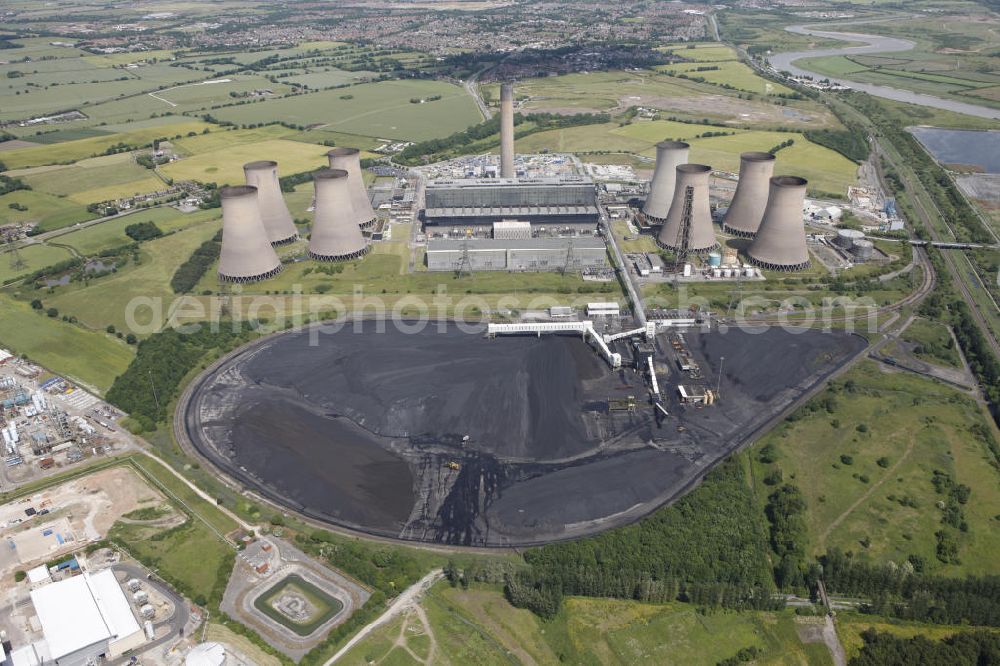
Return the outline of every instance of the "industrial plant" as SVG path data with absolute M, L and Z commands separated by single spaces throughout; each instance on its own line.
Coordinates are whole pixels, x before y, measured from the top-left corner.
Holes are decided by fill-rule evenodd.
M 309 257 L 321 261 L 340 261 L 360 258 L 367 252 L 368 247 L 357 221 L 358 217 L 353 205 L 349 172 L 342 169 L 324 169 L 313 174 L 315 186 L 315 215 L 309 243 Z
M 723 219 L 723 230 L 735 236 L 752 238 L 756 235 L 767 203 L 768 183 L 773 174 L 776 156 L 768 152 L 746 152 L 741 154 L 739 178 L 735 194 Z
M 377 216 L 372 206 L 364 182 L 360 162 L 360 151 L 355 148 L 338 147 L 327 153 L 330 168 L 345 170 L 348 175 L 348 189 L 356 223 L 361 228 L 366 230 L 372 228 L 377 220 Z
M 714 233 L 709 196 L 709 179 L 711 172 L 711 166 L 699 164 L 681 164 L 676 167 L 675 186 L 669 210 L 657 238 L 658 245 L 669 250 L 685 250 L 696 253 L 704 253 L 712 250 L 718 246 Z
M 770 178 L 767 202 L 757 233 L 747 252 L 752 262 L 763 268 L 782 271 L 796 271 L 806 269 L 810 264 L 809 255 L 806 243 L 802 211 L 805 198 L 807 183 L 805 179 L 794 176 L 778 176 Z
M 291 215 L 281 194 L 276 161 L 255 161 L 244 165 L 246 184 L 257 188 L 258 204 L 261 218 L 269 240 L 275 246 L 292 242 L 298 238 L 298 233 Z
M 608 265 L 604 241 L 597 235 L 601 215 L 596 184 L 587 176 L 566 174 L 542 177 L 526 177 L 518 173 L 514 143 L 514 96 L 512 83 L 502 83 L 500 106 L 500 166 L 497 178 L 443 178 L 427 182 L 424 191 L 423 227 L 428 239 L 426 259 L 428 269 L 434 271 L 453 270 L 560 271 L 589 272 L 606 270 Z
M 221 188 L 220 195 L 223 217 L 223 233 L 218 275 L 221 282 L 250 283 L 270 278 L 281 272 L 282 264 L 270 242 L 261 214 L 257 187 L 246 185 Z

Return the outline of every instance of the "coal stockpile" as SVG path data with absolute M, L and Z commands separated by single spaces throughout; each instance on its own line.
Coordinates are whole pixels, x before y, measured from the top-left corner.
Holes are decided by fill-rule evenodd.
M 288 332 L 253 344 L 230 355 L 199 378 L 180 407 L 183 436 L 219 469 L 282 505 L 328 523 L 394 538 L 479 546 L 527 545 L 579 536 L 629 522 L 686 492 L 706 470 L 766 426 L 769 420 L 865 346 L 861 338 L 835 333 L 808 332 L 797 335 L 773 328 L 759 334 L 736 331 L 684 333 L 688 353 L 700 364 L 704 385 L 721 390 L 722 399 L 709 408 L 681 405 L 676 386 L 687 381 L 663 335 L 657 339 L 657 373 L 670 417 L 657 421 L 643 376 L 628 367 L 612 371 L 587 343 L 577 336 L 505 337 L 490 340 L 452 325 L 432 324 L 416 332 L 403 332 L 390 323 L 364 321 L 335 333 Z M 623 342 L 618 349 L 629 363 L 629 346 Z M 618 409 L 633 395 L 633 409 Z

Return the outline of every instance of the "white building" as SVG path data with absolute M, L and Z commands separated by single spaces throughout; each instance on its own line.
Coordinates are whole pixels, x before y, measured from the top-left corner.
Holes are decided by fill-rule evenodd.
M 45 639 L 11 653 L 12 666 L 29 666 L 51 664 L 59 666 L 83 666 L 101 656 L 113 659 L 145 642 L 145 635 L 134 615 L 122 589 L 111 570 L 106 570 L 96 574 L 87 573 L 43 586 L 31 592 L 32 601 Z

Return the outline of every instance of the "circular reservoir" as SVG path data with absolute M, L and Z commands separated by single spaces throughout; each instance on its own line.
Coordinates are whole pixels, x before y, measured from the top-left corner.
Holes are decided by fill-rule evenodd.
M 513 336 L 486 340 L 482 330 L 436 322 L 410 333 L 388 321 L 368 320 L 348 323 L 339 332 L 289 331 L 249 344 L 214 364 L 193 383 L 178 406 L 177 435 L 220 470 L 273 501 L 316 520 L 380 536 L 472 546 L 528 545 L 580 536 L 630 522 L 689 490 L 705 471 L 767 424 L 773 415 L 865 345 L 856 336 L 810 332 L 793 335 L 777 328 L 753 333 L 684 333 L 689 353 L 725 397 L 711 408 L 689 408 L 678 403 L 677 383 L 684 380 L 665 336 L 659 336 L 654 360 L 669 419 L 657 421 L 643 376 L 630 368 L 612 370 L 579 335 Z M 630 348 L 624 340 L 615 348 L 630 363 Z M 723 356 L 725 373 L 717 378 L 715 364 Z

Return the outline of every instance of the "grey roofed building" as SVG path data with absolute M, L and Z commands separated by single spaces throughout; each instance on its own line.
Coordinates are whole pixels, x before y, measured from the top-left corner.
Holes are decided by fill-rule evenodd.
M 604 268 L 608 266 L 605 242 L 601 238 L 543 238 L 508 240 L 486 239 L 432 240 L 428 242 L 426 254 L 428 271 L 448 271 L 466 268 L 474 271 L 491 270 L 525 271 L 580 270 Z M 463 266 L 465 253 L 468 252 L 468 266 Z
M 426 186 L 424 220 L 427 225 L 463 224 L 468 225 L 489 225 L 502 219 L 516 218 L 526 220 L 535 225 L 554 224 L 588 224 L 596 226 L 599 216 L 596 188 L 592 180 L 578 177 L 523 179 L 461 179 L 432 182 Z

